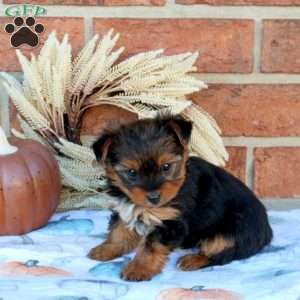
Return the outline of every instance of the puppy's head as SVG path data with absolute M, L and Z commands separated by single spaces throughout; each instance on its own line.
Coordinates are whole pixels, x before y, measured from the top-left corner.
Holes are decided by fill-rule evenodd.
M 98 139 L 93 145 L 93 149 L 98 161 L 105 167 L 107 177 L 113 185 L 122 191 L 133 202 L 138 205 L 146 207 L 162 206 L 169 202 L 176 196 L 184 181 L 186 172 L 185 167 L 188 154 L 188 144 L 192 129 L 192 123 L 179 116 L 166 116 L 155 119 L 149 119 L 141 120 L 127 126 L 122 127 L 116 132 L 106 134 Z

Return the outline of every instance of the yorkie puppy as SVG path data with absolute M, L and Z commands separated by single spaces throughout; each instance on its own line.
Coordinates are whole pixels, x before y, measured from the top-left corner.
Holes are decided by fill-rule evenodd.
M 108 238 L 104 243 L 91 250 L 88 257 L 102 261 L 112 260 L 136 249 L 136 257 L 122 270 L 122 279 L 133 281 L 149 280 L 155 275 L 161 272 L 171 251 L 176 248 L 199 248 L 197 253 L 185 255 L 179 259 L 177 265 L 183 271 L 195 270 L 209 266 L 223 265 L 232 261 L 246 258 L 257 253 L 272 240 L 272 232 L 264 206 L 242 182 L 223 169 L 196 157 L 188 157 L 188 145 L 193 125 L 179 116 L 166 116 L 153 119 L 140 120 L 127 126 L 121 127 L 118 131 L 104 135 L 94 143 L 93 148 L 98 161 L 103 163 L 110 186 L 110 193 L 117 197 L 110 223 Z

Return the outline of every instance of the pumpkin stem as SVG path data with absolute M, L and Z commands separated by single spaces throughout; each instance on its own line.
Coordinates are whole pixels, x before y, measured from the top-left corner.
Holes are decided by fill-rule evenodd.
M 8 141 L 4 132 L 4 131 L 0 125 L 0 155 L 7 155 L 15 153 L 18 149 L 17 147 L 10 145 Z
M 190 289 L 193 291 L 200 291 L 204 290 L 205 287 L 200 285 L 198 286 L 194 286 Z
M 29 267 L 34 267 L 38 265 L 39 261 L 37 260 L 29 260 L 23 264 L 26 266 Z

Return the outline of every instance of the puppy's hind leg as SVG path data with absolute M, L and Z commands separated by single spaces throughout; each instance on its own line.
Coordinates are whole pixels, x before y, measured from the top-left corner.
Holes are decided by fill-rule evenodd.
M 218 235 L 213 238 L 201 241 L 200 246 L 200 252 L 197 254 L 186 255 L 182 257 L 178 260 L 177 265 L 181 270 L 186 271 L 190 271 L 195 270 L 206 267 L 216 265 L 222 265 L 230 262 L 234 259 L 235 247 L 234 249 L 235 243 L 232 238 L 227 238 L 221 235 Z
M 210 262 L 208 257 L 200 253 L 196 254 L 186 255 L 180 258 L 177 263 L 177 267 L 184 271 L 191 271 L 196 270 L 209 266 Z

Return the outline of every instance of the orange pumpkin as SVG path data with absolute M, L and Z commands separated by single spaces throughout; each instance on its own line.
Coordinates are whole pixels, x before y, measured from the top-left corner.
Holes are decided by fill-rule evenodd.
M 238 294 L 231 291 L 226 290 L 222 289 L 205 289 L 200 286 L 196 286 L 190 289 L 180 288 L 172 288 L 161 291 L 156 300 L 242 300 L 242 297 Z
M 46 147 L 36 141 L 19 139 L 15 138 L 10 139 L 11 144 L 9 144 L 0 126 L 0 235 L 10 235 L 23 234 L 38 228 L 46 224 L 50 217 L 54 212 L 59 202 L 59 198 L 61 189 L 60 177 L 58 164 L 54 157 Z
M 46 266 L 39 266 L 37 260 L 28 260 L 28 261 L 24 263 L 16 261 L 13 261 L 5 263 L 0 266 L 0 275 L 9 276 L 47 276 L 64 277 L 68 277 L 72 275 L 70 272 L 60 269 L 54 267 Z

